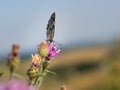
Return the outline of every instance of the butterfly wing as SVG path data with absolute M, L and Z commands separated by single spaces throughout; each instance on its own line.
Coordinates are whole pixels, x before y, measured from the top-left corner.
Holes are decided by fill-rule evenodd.
M 47 29 L 46 33 L 47 41 L 48 39 L 51 43 L 53 41 L 55 29 L 55 12 L 53 13 L 52 14 L 48 22 L 47 26 L 46 30 Z

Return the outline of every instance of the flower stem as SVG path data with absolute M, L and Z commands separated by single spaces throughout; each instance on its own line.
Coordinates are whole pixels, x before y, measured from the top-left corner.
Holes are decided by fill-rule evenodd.
M 39 82 L 37 86 L 37 89 L 35 90 L 39 90 L 39 89 L 43 80 L 43 77 L 41 76 L 38 78 Z
M 35 90 L 39 90 L 40 87 L 42 83 L 44 77 L 43 76 L 43 63 L 44 59 L 41 60 L 41 65 L 39 75 L 37 79 L 37 89 Z

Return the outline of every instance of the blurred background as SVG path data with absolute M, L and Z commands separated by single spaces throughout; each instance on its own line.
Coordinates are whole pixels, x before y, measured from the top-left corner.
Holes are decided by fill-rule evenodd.
M 31 59 L 31 54 L 37 53 L 37 45 L 42 41 L 46 39 L 46 29 L 48 21 L 52 12 L 56 12 L 56 27 L 54 40 L 61 44 L 63 49 L 61 54 L 62 58 L 56 58 L 53 65 L 50 69 L 56 72 L 58 75 L 48 75 L 44 80 L 42 84 L 42 90 L 53 90 L 58 90 L 58 88 L 64 84 L 70 90 L 120 90 L 120 85 L 119 87 L 120 79 L 120 1 L 118 0 L 70 0 L 62 0 L 58 1 L 53 0 L 49 1 L 43 0 L 45 1 L 35 0 L 37 1 L 29 0 L 22 0 L 18 1 L 12 0 L 2 0 L 0 3 L 0 42 L 1 40 L 0 47 L 0 72 L 4 72 L 3 78 L 0 78 L 0 80 L 4 80 L 4 79 L 8 78 L 9 73 L 8 69 L 6 65 L 6 61 L 9 53 L 10 53 L 12 44 L 16 43 L 20 45 L 20 53 L 21 61 L 20 68 L 16 72 L 26 76 L 26 72 L 30 65 Z

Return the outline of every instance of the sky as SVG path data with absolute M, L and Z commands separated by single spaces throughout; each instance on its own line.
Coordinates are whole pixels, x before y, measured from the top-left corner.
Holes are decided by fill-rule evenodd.
M 98 42 L 105 42 L 110 41 L 119 35 L 120 29 L 120 0 L 0 0 L 0 49 L 0 53 L 3 53 L 8 52 L 11 50 L 11 46 L 13 43 L 17 43 L 21 46 L 21 50 L 35 49 L 40 42 L 46 39 L 46 27 L 49 19 L 52 12 L 56 12 L 56 28 L 54 40 L 62 44 L 62 46 L 67 45 L 69 45 L 75 43 L 90 42 L 94 41 Z

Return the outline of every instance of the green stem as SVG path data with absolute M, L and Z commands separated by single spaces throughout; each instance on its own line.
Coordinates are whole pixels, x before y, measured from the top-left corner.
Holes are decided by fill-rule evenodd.
M 39 89 L 43 80 L 43 74 L 42 76 L 43 70 L 43 63 L 44 59 L 41 60 L 41 65 L 39 74 L 40 76 L 39 75 L 36 82 L 37 86 L 37 89 L 35 90 L 39 90 Z
M 35 90 L 39 90 L 39 89 L 43 80 L 43 77 L 41 75 L 38 79 L 39 81 L 37 87 L 37 89 Z
M 5 73 L 1 72 L 0 72 L 0 77 Z

